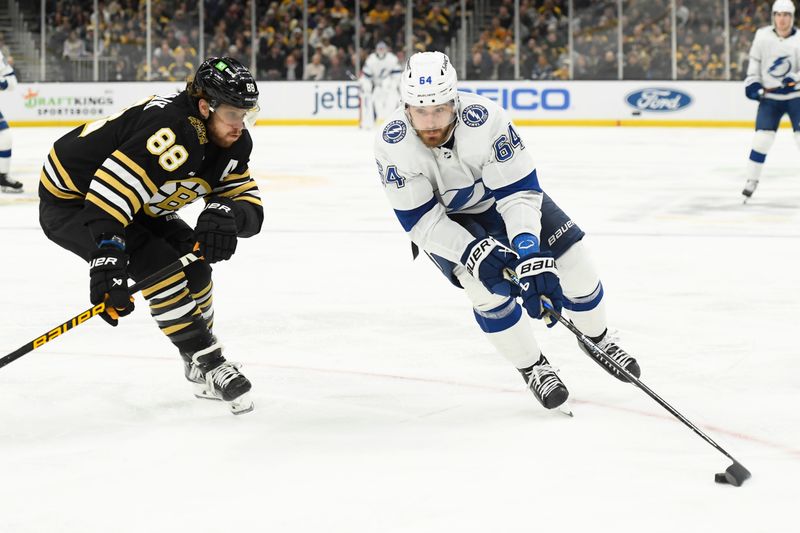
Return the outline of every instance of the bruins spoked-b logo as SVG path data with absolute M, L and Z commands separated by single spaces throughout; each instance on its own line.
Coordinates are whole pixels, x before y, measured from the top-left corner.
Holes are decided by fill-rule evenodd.
M 210 192 L 211 188 L 207 182 L 201 178 L 195 177 L 190 178 L 188 177 L 181 180 L 169 181 L 163 184 L 144 207 L 144 210 L 147 215 L 154 217 L 165 215 L 167 213 L 177 211 L 186 205 L 204 196 Z
M 405 123 L 401 120 L 395 120 L 386 125 L 383 131 L 382 137 L 385 142 L 392 144 L 399 142 L 405 137 L 407 129 Z
M 488 118 L 488 110 L 483 106 L 479 104 L 472 104 L 463 109 L 462 114 L 462 120 L 467 126 L 474 127 L 480 126 L 486 122 Z

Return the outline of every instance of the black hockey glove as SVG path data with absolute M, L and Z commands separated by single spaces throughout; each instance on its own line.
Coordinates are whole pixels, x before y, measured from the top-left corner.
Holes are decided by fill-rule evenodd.
M 101 243 L 101 247 L 92 252 L 89 265 L 90 269 L 90 300 L 93 306 L 105 301 L 107 309 L 99 316 L 112 326 L 117 326 L 119 317 L 129 315 L 134 310 L 134 303 L 128 288 L 128 281 L 127 266 L 128 256 L 121 248 L 114 245 Z
M 236 250 L 238 233 L 234 209 L 235 209 L 234 201 L 227 198 L 217 197 L 210 200 L 198 218 L 195 230 L 195 238 L 199 246 L 199 254 L 209 263 L 230 259 Z
M 544 318 L 548 327 L 553 327 L 558 321 L 543 311 L 542 301 L 548 301 L 552 306 L 554 310 L 560 313 L 562 309 L 563 295 L 554 259 L 551 253 L 538 251 L 523 257 L 514 270 L 519 281 L 523 305 L 530 316 L 537 319 Z
M 512 291 L 512 285 L 505 275 L 505 269 L 512 271 L 517 258 L 516 253 L 495 239 L 490 237 L 478 238 L 469 243 L 461 258 L 461 262 L 466 268 L 467 272 L 477 279 L 492 293 L 508 297 Z

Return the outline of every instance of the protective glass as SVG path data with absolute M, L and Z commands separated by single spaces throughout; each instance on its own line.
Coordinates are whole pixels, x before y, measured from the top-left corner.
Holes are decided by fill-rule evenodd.
M 443 129 L 448 127 L 456 120 L 455 107 L 455 102 L 451 101 L 445 104 L 426 106 L 407 106 L 406 113 L 412 126 L 418 131 L 427 131 Z
M 210 111 L 214 113 L 224 124 L 231 126 L 243 126 L 251 129 L 255 125 L 260 109 L 259 105 L 247 110 L 234 107 L 225 104 L 215 107 L 209 107 Z

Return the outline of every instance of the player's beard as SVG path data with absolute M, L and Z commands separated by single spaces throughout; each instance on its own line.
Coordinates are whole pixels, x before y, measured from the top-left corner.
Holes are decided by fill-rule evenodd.
M 455 126 L 455 121 L 449 124 L 444 128 L 432 130 L 416 130 L 418 136 L 425 146 L 429 148 L 435 148 L 447 142 Z
M 207 123 L 207 130 L 211 141 L 216 145 L 222 148 L 228 148 L 238 140 L 242 133 L 242 128 L 234 128 L 219 121 L 213 117 Z

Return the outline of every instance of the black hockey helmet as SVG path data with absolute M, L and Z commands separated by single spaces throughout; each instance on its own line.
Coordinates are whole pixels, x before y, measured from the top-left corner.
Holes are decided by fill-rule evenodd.
M 228 57 L 210 57 L 199 66 L 193 78 L 187 84 L 187 91 L 194 100 L 205 99 L 213 109 L 221 104 L 227 104 L 240 109 L 252 109 L 257 107 L 259 94 L 255 79 L 247 68 L 236 59 Z

